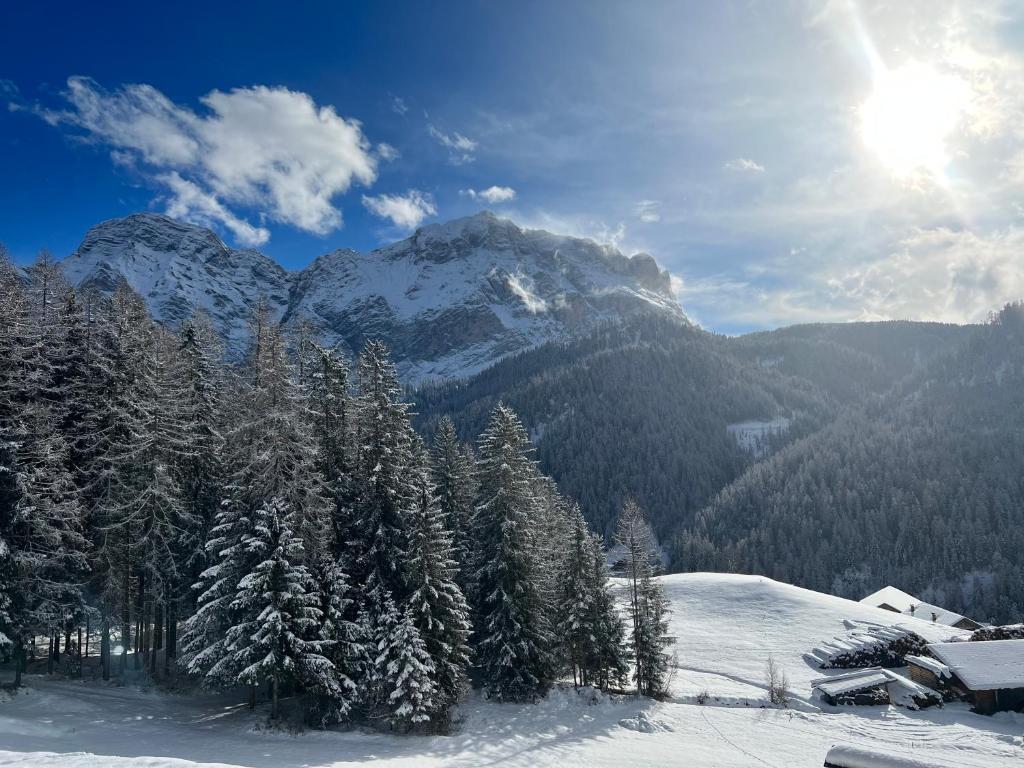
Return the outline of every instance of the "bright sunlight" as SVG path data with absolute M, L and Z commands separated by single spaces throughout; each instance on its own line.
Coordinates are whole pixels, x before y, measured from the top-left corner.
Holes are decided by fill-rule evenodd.
M 949 160 L 946 141 L 957 125 L 969 102 L 970 89 L 964 81 L 954 76 L 940 74 L 933 67 L 912 61 L 894 70 L 884 70 L 876 79 L 873 91 L 860 108 L 862 139 L 894 177 L 904 179 L 924 172 L 942 181 Z

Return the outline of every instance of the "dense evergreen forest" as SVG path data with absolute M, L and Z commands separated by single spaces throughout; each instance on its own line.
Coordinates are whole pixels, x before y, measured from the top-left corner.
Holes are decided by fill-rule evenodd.
M 388 352 L 379 342 L 368 343 L 352 366 L 333 350 L 318 346 L 307 328 L 285 329 L 260 302 L 250 316 L 251 348 L 242 364 L 225 364 L 220 341 L 201 312 L 174 330 L 153 322 L 139 297 L 123 281 L 108 295 L 73 290 L 45 254 L 22 274 L 0 257 L 0 651 L 20 674 L 30 652 L 53 661 L 58 651 L 80 658 L 82 637 L 98 636 L 103 678 L 137 671 L 157 678 L 181 669 L 210 688 L 248 688 L 252 701 L 265 694 L 277 718 L 282 695 L 301 702 L 303 717 L 314 724 L 352 721 L 391 728 L 443 730 L 471 675 L 489 697 L 503 701 L 533 701 L 558 679 L 620 690 L 632 681 L 641 694 L 660 695 L 667 666 L 665 608 L 649 557 L 651 530 L 634 504 L 624 538 L 633 548 L 630 626 L 626 627 L 609 590 L 602 540 L 590 532 L 578 506 L 538 469 L 530 439 L 513 409 L 497 402 L 471 451 L 448 420 L 440 420 L 429 447 L 417 434 Z
M 730 570 L 763 574 L 856 599 L 886 583 L 897 584 L 928 600 L 986 621 L 1020 621 L 1024 612 L 1024 304 L 1005 307 L 989 324 L 975 329 L 967 343 L 933 359 L 901 381 L 883 397 L 844 410 L 834 423 L 752 467 L 715 497 L 675 544 L 673 559 L 674 568 Z
M 1022 339 L 1017 329 L 1020 307 L 1008 307 L 984 327 L 902 322 L 800 326 L 730 339 L 652 319 L 614 327 L 581 341 L 549 345 L 505 361 L 466 382 L 444 384 L 416 392 L 420 426 L 429 433 L 444 414 L 453 417 L 464 435 L 474 434 L 499 398 L 514 406 L 535 438 L 541 467 L 578 500 L 596 530 L 610 537 L 622 499 L 634 495 L 647 510 L 666 549 L 670 570 L 722 570 L 760 573 L 856 599 L 890 582 L 983 620 L 1020 620 L 1024 603 L 1020 533 L 1024 503 Z M 744 450 L 727 428 L 735 423 L 786 418 L 789 428 L 769 435 L 763 452 Z
M 620 507 L 627 498 L 635 498 L 648 512 L 657 532 L 663 539 L 692 517 L 716 492 L 740 475 L 753 459 L 726 430 L 728 424 L 770 416 L 791 418 L 790 430 L 777 438 L 783 441 L 811 432 L 828 422 L 835 407 L 828 395 L 812 383 L 742 359 L 730 353 L 725 339 L 677 322 L 648 318 L 608 327 L 582 340 L 545 346 L 504 361 L 468 381 L 443 384 L 416 391 L 419 427 L 429 434 L 440 417 L 450 415 L 465 437 L 477 433 L 494 404 L 503 399 L 521 415 L 537 445 L 539 462 L 579 504 L 595 529 L 610 539 Z

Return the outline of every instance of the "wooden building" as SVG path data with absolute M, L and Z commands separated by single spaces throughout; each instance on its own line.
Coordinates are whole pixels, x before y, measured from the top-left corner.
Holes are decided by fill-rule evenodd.
M 960 691 L 978 713 L 989 714 L 1000 711 L 1024 711 L 1024 640 L 996 640 L 994 641 L 941 643 L 928 644 L 928 649 L 948 672 L 948 676 L 928 669 L 929 664 L 915 661 L 909 669 L 913 680 L 916 673 L 923 680 L 929 670 L 940 683 Z M 914 666 L 918 666 L 918 672 L 914 672 Z

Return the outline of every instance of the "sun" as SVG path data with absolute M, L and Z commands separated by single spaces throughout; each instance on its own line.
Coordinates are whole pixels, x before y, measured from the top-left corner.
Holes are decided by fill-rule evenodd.
M 938 72 L 933 66 L 911 61 L 894 70 L 883 69 L 876 77 L 873 90 L 860 109 L 862 140 L 894 177 L 904 179 L 926 174 L 943 181 L 950 160 L 947 142 L 968 106 L 970 90 L 967 84 L 958 77 Z

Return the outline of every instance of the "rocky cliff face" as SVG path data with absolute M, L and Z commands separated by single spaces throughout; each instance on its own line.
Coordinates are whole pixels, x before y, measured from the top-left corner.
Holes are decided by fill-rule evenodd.
M 208 310 L 236 353 L 244 351 L 247 335 L 246 320 L 253 304 L 264 295 L 280 318 L 288 322 L 311 321 L 326 342 L 339 344 L 351 355 L 369 338 L 380 338 L 389 343 L 403 379 L 413 384 L 434 378 L 462 377 L 480 371 L 504 356 L 550 340 L 573 337 L 603 323 L 642 313 L 660 313 L 686 321 L 672 292 L 669 277 L 646 253 L 631 257 L 589 240 L 560 236 L 538 230 L 526 230 L 486 212 L 451 222 L 424 227 L 407 239 L 365 254 L 343 249 L 319 257 L 302 271 L 288 272 L 258 251 L 229 249 L 212 231 L 155 214 L 138 214 L 96 225 L 86 236 L 78 250 L 63 262 L 66 275 L 75 284 L 89 283 L 108 291 L 121 276 L 144 297 L 155 317 L 173 326 L 199 307 Z

